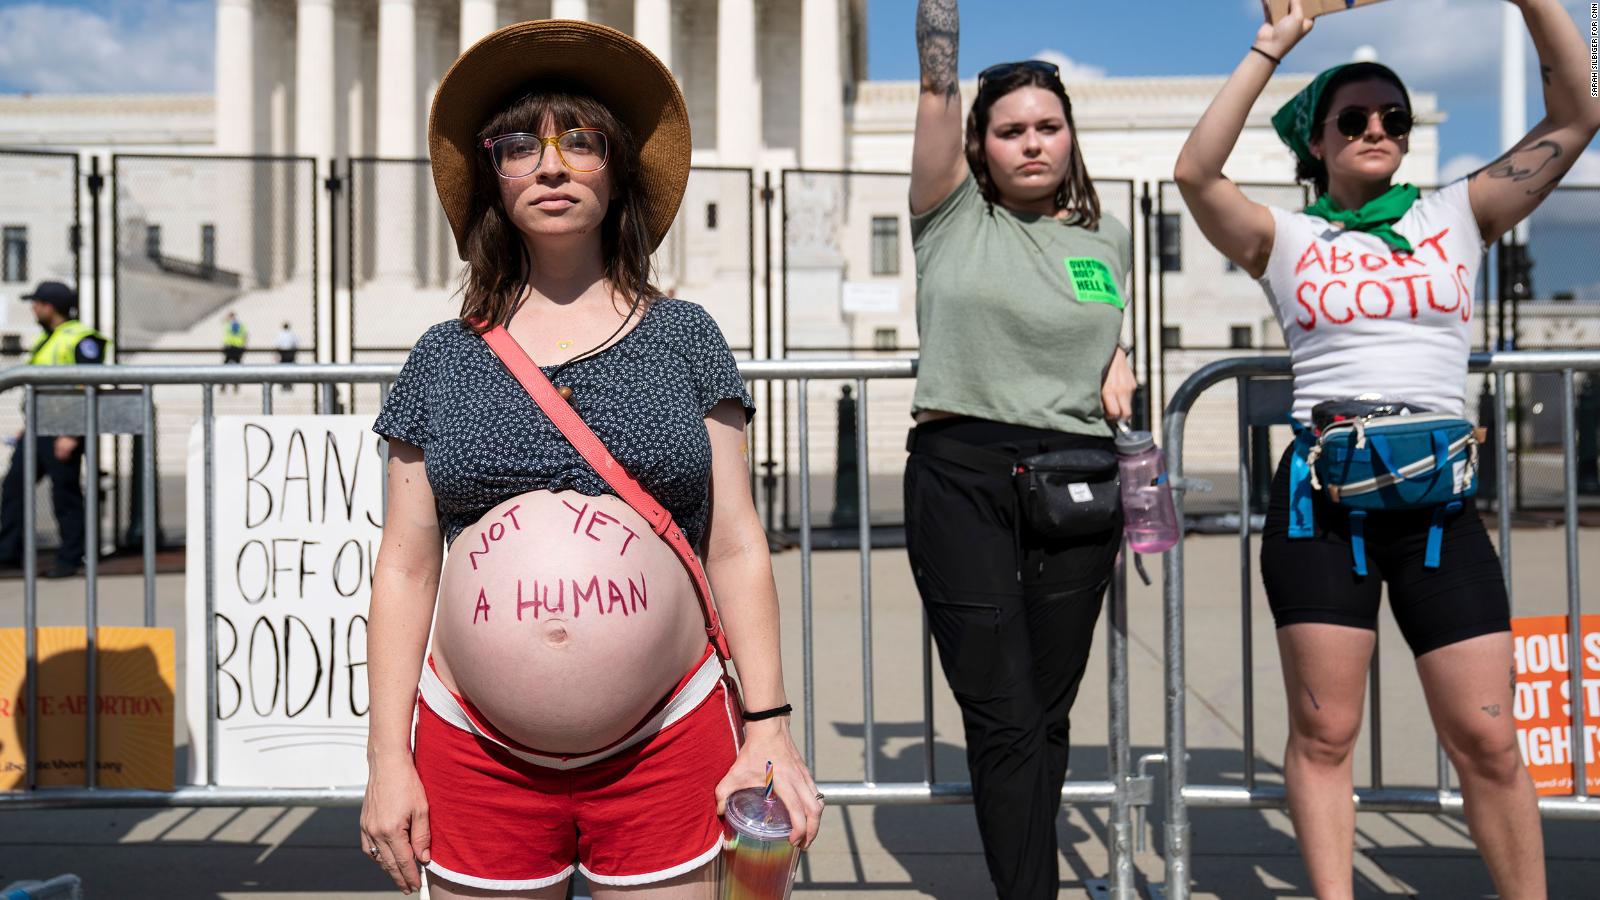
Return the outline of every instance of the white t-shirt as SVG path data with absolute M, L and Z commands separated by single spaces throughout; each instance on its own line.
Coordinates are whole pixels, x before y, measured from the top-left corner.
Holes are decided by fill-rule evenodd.
M 1309 425 L 1311 408 L 1323 400 L 1375 393 L 1412 402 L 1437 412 L 1464 416 L 1465 375 L 1470 352 L 1473 298 L 1484 250 L 1479 229 L 1470 207 L 1466 178 L 1419 199 L 1393 227 L 1413 244 L 1412 254 L 1398 253 L 1373 234 L 1344 229 L 1321 218 L 1272 208 L 1275 230 L 1273 249 L 1260 283 L 1273 305 L 1289 347 L 1294 377 L 1294 416 Z
M 275 344 L 276 349 L 282 351 L 293 351 L 298 349 L 298 340 L 295 334 L 289 329 L 283 329 L 278 333 Z

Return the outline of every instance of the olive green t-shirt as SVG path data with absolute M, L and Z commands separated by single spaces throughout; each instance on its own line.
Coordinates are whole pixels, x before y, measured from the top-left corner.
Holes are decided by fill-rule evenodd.
M 1103 214 L 1097 231 L 987 203 L 970 175 L 934 209 L 912 217 L 911 227 L 917 270 L 917 317 L 921 352 L 912 411 L 937 410 L 1008 423 L 1079 434 L 1110 435 L 1100 396 L 1103 374 L 1120 337 L 1131 258 L 1131 236 L 1122 222 Z

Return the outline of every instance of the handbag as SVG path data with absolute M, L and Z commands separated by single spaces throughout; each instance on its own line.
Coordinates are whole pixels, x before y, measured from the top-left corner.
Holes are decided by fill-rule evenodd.
M 1369 414 L 1343 419 L 1327 426 L 1318 434 L 1298 425 L 1291 474 L 1291 537 L 1309 537 L 1314 532 L 1309 491 L 1324 490 L 1331 501 L 1350 510 L 1352 555 L 1356 574 L 1366 576 L 1364 524 L 1370 510 L 1434 509 L 1424 559 L 1424 568 L 1439 568 L 1445 519 L 1461 510 L 1478 489 L 1478 439 L 1475 427 L 1464 419 L 1444 414 L 1425 413 L 1409 415 Z
M 909 434 L 907 450 L 921 452 L 982 473 L 1010 478 L 1014 486 L 1020 519 L 1031 534 L 1047 541 L 1102 533 L 1114 527 L 1121 508 L 1117 457 L 1110 451 L 1094 448 L 1079 448 L 1051 451 L 1018 459 L 1005 454 L 936 435 L 920 434 L 914 428 Z
M 483 337 L 490 349 L 583 458 L 619 497 L 641 516 L 674 552 L 690 577 L 701 606 L 708 640 L 723 660 L 731 659 L 730 649 L 716 609 L 708 578 L 698 557 L 668 510 L 617 462 L 605 446 L 502 325 L 484 332 Z

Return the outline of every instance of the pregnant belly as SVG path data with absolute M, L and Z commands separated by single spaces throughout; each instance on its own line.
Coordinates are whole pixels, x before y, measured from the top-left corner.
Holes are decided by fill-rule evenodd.
M 523 745 L 549 753 L 577 754 L 600 749 L 625 736 L 678 682 L 704 651 L 706 641 L 698 599 L 679 559 L 638 514 L 616 497 L 540 491 L 520 495 L 497 506 L 456 538 L 445 561 L 434 628 L 433 659 L 443 684 L 464 697 L 501 732 Z

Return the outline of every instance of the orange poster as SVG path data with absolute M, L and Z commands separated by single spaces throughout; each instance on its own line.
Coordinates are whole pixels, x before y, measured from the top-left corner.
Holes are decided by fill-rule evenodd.
M 98 629 L 97 752 L 98 784 L 103 787 L 172 790 L 174 782 L 174 715 L 175 693 L 174 636 L 170 628 L 103 627 Z M 42 787 L 83 786 L 86 732 L 85 629 L 80 627 L 38 628 L 38 741 L 37 784 Z M 25 629 L 0 628 L 0 789 L 13 790 L 24 788 L 26 742 Z
M 1541 795 L 1570 795 L 1574 793 L 1569 665 L 1568 618 L 1562 615 L 1517 618 L 1513 621 L 1514 655 L 1516 675 L 1513 709 L 1523 758 Z M 1585 721 L 1583 746 L 1589 795 L 1600 795 L 1600 615 L 1587 615 L 1582 618 L 1581 662 Z

